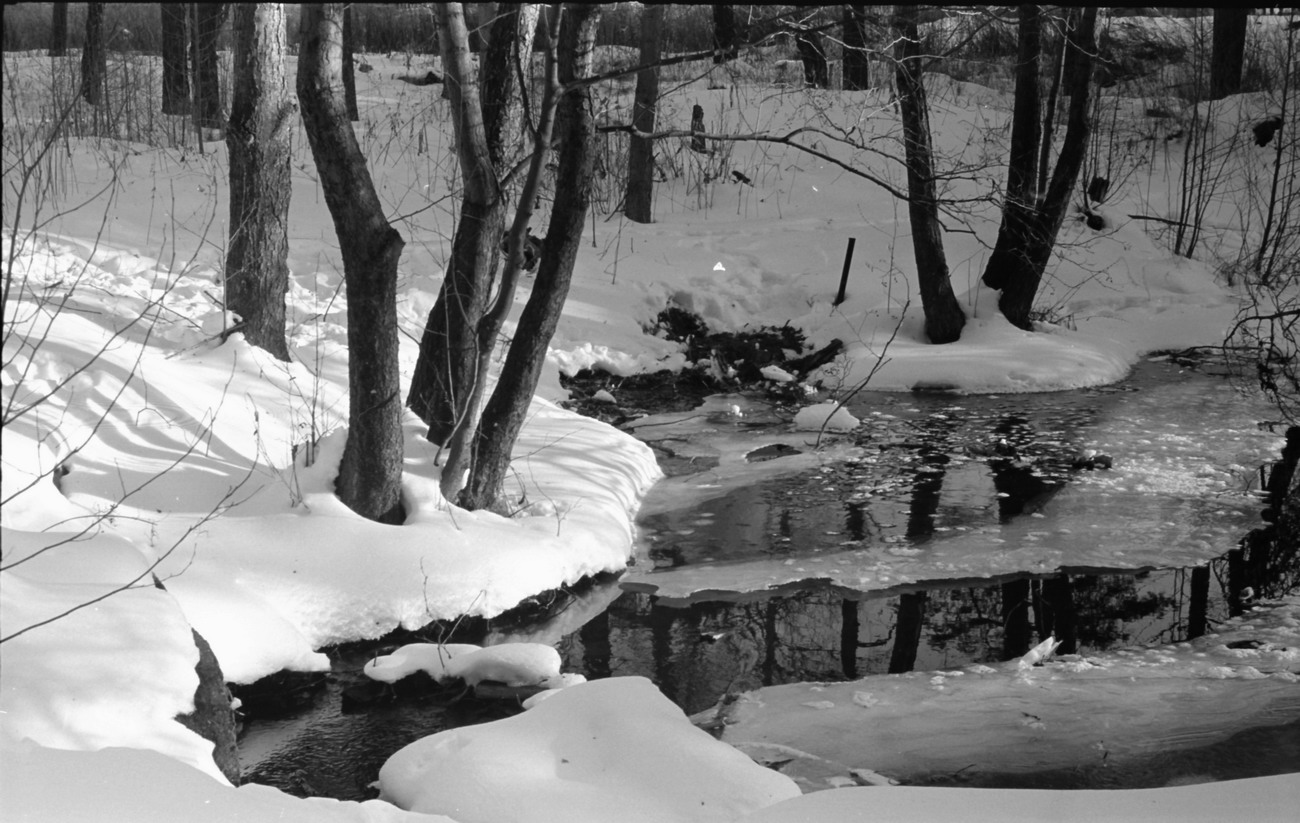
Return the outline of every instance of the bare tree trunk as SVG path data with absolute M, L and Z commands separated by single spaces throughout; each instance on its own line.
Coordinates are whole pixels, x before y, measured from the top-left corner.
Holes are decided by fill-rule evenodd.
M 343 59 L 342 74 L 346 106 L 350 122 L 359 122 L 359 114 L 356 95 L 354 64 L 353 15 L 353 4 L 349 3 L 345 5 L 343 24 Z
M 184 3 L 159 3 L 161 23 L 162 77 L 162 113 L 172 115 L 184 115 L 189 113 L 189 86 L 187 70 L 187 45 L 186 12 Z
M 226 135 L 230 170 L 230 234 L 225 272 L 226 307 L 241 317 L 245 339 L 283 361 L 289 360 L 285 334 L 285 296 L 288 286 L 288 215 L 291 189 L 289 136 L 295 111 L 287 91 L 285 69 L 286 38 L 284 8 L 279 3 L 239 4 L 233 6 L 234 76 L 230 122 Z
M 1039 149 L 1038 77 L 1026 67 L 1039 64 L 1033 52 L 1038 42 L 1037 7 L 1021 7 L 1021 64 L 1018 69 L 1007 192 L 997 243 L 987 262 L 983 278 L 985 285 L 1000 290 L 999 309 L 1012 324 L 1025 329 L 1031 328 L 1030 313 L 1084 159 L 1089 133 L 1088 98 L 1097 8 L 1085 9 L 1075 30 L 1069 33 L 1065 44 L 1067 65 L 1074 60 L 1074 68 L 1065 70 L 1070 81 L 1065 90 L 1071 98 L 1065 137 L 1047 190 L 1040 202 L 1036 197 L 1036 167 Z
M 556 126 L 560 149 L 555 198 L 538 272 L 494 392 L 485 407 L 473 443 L 474 450 L 469 481 L 460 498 L 461 505 L 473 510 L 496 506 L 510 463 L 512 451 L 535 391 L 549 343 L 557 326 L 568 291 L 590 200 L 590 186 L 594 157 L 594 122 L 586 87 L 568 88 L 559 103 Z M 565 8 L 558 52 L 560 82 L 566 84 L 589 75 L 600 7 L 582 4 Z
M 192 60 L 195 120 L 200 128 L 219 130 L 224 127 L 217 49 L 217 42 L 226 11 L 225 5 L 220 3 L 195 3 L 192 24 Z
M 1240 91 L 1244 62 L 1245 45 L 1250 7 L 1221 7 L 1213 9 L 1212 46 L 1210 92 L 1211 99 L 1218 100 Z
M 865 90 L 870 88 L 870 63 L 866 47 L 866 7 L 862 5 L 845 5 L 843 12 L 843 86 L 845 90 Z
M 823 39 L 819 33 L 813 31 L 795 30 L 795 38 L 798 51 L 803 65 L 805 81 L 809 87 L 825 89 L 829 87 L 829 68 Z
M 68 2 L 54 2 L 52 6 L 51 40 L 49 50 L 49 57 L 65 57 L 67 48 Z
M 904 138 L 908 182 L 909 214 L 918 281 L 925 318 L 925 331 L 931 343 L 942 344 L 959 340 L 966 318 L 952 290 L 944 249 L 939 217 L 927 99 L 922 77 L 924 66 L 918 29 L 918 10 L 916 6 L 900 5 L 896 7 L 896 81 Z
M 91 105 L 98 105 L 104 101 L 104 88 L 107 74 L 106 67 L 106 55 L 103 30 L 105 3 L 88 3 L 85 30 L 85 41 L 83 47 L 81 63 L 81 96 Z
M 713 9 L 714 26 L 713 37 L 713 64 L 720 64 L 735 59 L 739 54 L 740 34 L 734 7 L 726 4 L 714 4 Z M 647 5 L 643 10 L 642 25 L 645 26 L 645 15 L 653 6 Z M 662 25 L 662 11 L 658 23 Z M 642 38 L 644 43 L 645 34 L 643 29 Z M 642 60 L 644 66 L 647 62 Z
M 665 7 L 661 5 L 644 6 L 641 21 L 641 37 L 639 65 L 652 67 L 643 69 L 638 73 L 635 93 L 632 126 L 639 132 L 652 133 L 655 127 L 659 80 L 659 69 L 653 66 L 660 58 L 661 31 Z M 654 141 L 634 135 L 630 138 L 627 185 L 625 195 L 625 214 L 628 219 L 640 223 L 653 222 L 654 152 Z
M 396 303 L 397 267 L 405 241 L 387 221 L 342 101 L 342 4 L 307 4 L 302 7 L 297 88 L 308 139 L 342 251 L 346 292 L 349 347 L 349 429 L 335 489 L 341 501 L 362 516 L 385 523 L 400 523 L 404 518 L 401 496 L 403 444 Z

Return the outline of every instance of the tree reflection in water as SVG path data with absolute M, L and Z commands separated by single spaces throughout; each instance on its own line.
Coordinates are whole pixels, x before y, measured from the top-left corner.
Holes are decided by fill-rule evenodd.
M 1087 654 L 1134 645 L 1178 642 L 1199 636 L 1230 616 L 1234 581 L 1246 579 L 1244 569 L 1267 567 L 1295 578 L 1298 572 L 1294 552 L 1285 558 L 1261 559 L 1273 544 L 1249 544 L 1207 565 L 1191 568 L 1017 576 L 995 581 L 936 582 L 901 590 L 857 592 L 817 582 L 768 593 L 694 602 L 667 599 L 640 592 L 623 592 L 604 613 L 559 642 L 566 669 L 585 672 L 588 677 L 642 675 L 650 678 L 689 714 L 709 707 L 727 693 L 790 682 L 846 680 L 873 674 L 949 669 L 975 663 L 991 664 L 1016 657 L 1050 634 L 1063 642 L 1059 653 Z

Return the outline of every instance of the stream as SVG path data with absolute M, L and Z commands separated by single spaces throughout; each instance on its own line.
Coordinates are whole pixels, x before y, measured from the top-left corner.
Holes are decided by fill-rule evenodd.
M 766 686 L 995 663 L 1017 657 L 1050 633 L 1063 642 L 1059 653 L 1087 654 L 1138 645 L 1175 643 L 1203 635 L 1259 598 L 1277 597 L 1295 588 L 1300 570 L 1295 558 L 1271 558 L 1238 547 L 1247 532 L 1261 525 L 1260 466 L 1276 458 L 1282 439 L 1267 423 L 1274 413 L 1260 398 L 1241 393 L 1223 376 L 1149 359 L 1118 385 L 1050 394 L 982 396 L 862 393 L 848 407 L 864 424 L 815 448 L 816 433 L 790 431 L 791 412 L 748 397 L 713 398 L 699 410 L 638 420 L 634 432 L 656 449 L 669 476 L 652 490 L 641 511 L 635 563 L 623 577 L 580 587 L 525 622 L 494 620 L 476 635 L 445 638 L 459 642 L 543 641 L 559 648 L 566 670 L 600 678 L 644 674 L 689 714 L 710 708 L 724 695 Z M 276 716 L 248 718 L 239 745 L 246 781 L 269 783 L 295 794 L 362 800 L 387 757 L 407 743 L 437 731 L 506 716 L 518 710 L 434 687 L 407 690 L 395 699 L 358 707 L 345 699 L 366 660 L 399 644 L 387 642 L 333 650 L 333 675 L 299 707 Z M 1190 769 L 1215 779 L 1300 770 L 1300 713 L 1273 725 L 1235 729 L 1221 741 L 1124 773 L 1008 776 L 1000 786 L 1131 787 L 1162 785 Z

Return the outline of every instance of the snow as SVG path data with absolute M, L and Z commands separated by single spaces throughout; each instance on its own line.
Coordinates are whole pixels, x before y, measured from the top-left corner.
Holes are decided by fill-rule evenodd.
M 417 643 L 405 645 L 387 655 L 378 656 L 364 665 L 363 672 L 368 678 L 387 683 L 394 683 L 418 671 L 422 671 L 438 682 L 450 676 L 449 670 L 453 659 L 479 651 L 483 648 L 473 644 L 448 644 Z
M 633 546 L 632 516 L 660 474 L 650 450 L 627 434 L 560 408 L 559 375 L 597 366 L 618 375 L 684 366 L 682 347 L 644 332 L 667 302 L 701 313 L 718 331 L 790 322 L 818 346 L 840 337 L 849 352 L 814 379 L 851 387 L 881 361 L 872 388 L 1039 392 L 1115 381 L 1146 351 L 1218 343 L 1238 304 L 1207 262 L 1171 257 L 1128 213 L 1172 214 L 1173 189 L 1159 164 L 1107 210 L 1115 229 L 1098 235 L 1069 218 L 1041 299 L 1061 322 L 1022 332 L 1003 321 L 978 274 L 997 225 L 994 207 L 971 213 L 968 230 L 946 235 L 954 285 L 969 320 L 960 342 L 934 348 L 924 340 L 919 303 L 910 297 L 909 226 L 895 203 L 829 164 L 771 147 L 737 146 L 730 160 L 756 183 L 751 187 L 716 182 L 689 193 L 682 178 L 659 187 L 655 224 L 597 220 L 577 262 L 571 294 L 515 455 L 514 517 L 459 510 L 440 496 L 438 457 L 413 416 L 405 420 L 407 523 L 383 527 L 354 516 L 331 493 L 346 431 L 346 308 L 337 243 L 302 140 L 297 141 L 291 217 L 290 364 L 281 364 L 235 337 L 217 337 L 234 319 L 217 307 L 226 202 L 224 146 L 209 143 L 202 155 L 110 140 L 71 140 L 55 154 L 68 197 L 33 236 L 6 226 L 1 257 L 15 260 L 16 289 L 5 307 L 3 401 L 39 404 L 2 429 L 0 618 L 0 808 L 6 820 L 399 820 L 552 819 L 755 820 L 964 817 L 1139 817 L 1282 819 L 1300 793 L 1297 775 L 1148 792 L 1046 794 L 889 788 L 849 789 L 797 798 L 795 783 L 696 731 L 650 683 L 631 678 L 569 686 L 513 719 L 427 738 L 389 762 L 384 794 L 406 806 L 446 809 L 449 819 L 402 812 L 387 804 L 294 799 L 266 786 L 229 787 L 211 762 L 211 746 L 172 719 L 192 708 L 196 655 L 190 627 L 210 641 L 228 680 L 245 683 L 279 670 L 326 670 L 322 647 L 465 615 L 494 616 L 534 594 L 625 567 Z M 400 273 L 403 375 L 408 381 L 420 328 L 438 290 L 452 232 L 447 117 L 426 113 L 428 93 L 394 80 L 401 58 L 368 57 L 376 71 L 359 76 L 366 148 L 381 195 L 407 241 Z M 811 112 L 875 132 L 897 127 L 885 100 L 750 89 L 709 90 L 697 83 L 664 100 L 665 123 L 700 102 L 728 128 L 765 129 L 806 122 Z M 1006 95 L 936 78 L 932 117 L 939 147 L 961 152 L 1006 123 Z M 381 680 L 446 665 L 440 651 L 408 647 L 368 667 Z M 494 652 L 454 649 L 448 659 L 475 678 L 518 673 Z M 739 468 L 754 442 L 736 427 L 723 466 L 736 484 L 772 468 Z M 803 695 L 801 700 L 880 715 L 879 687 L 856 687 L 869 698 Z M 847 301 L 832 306 L 846 238 L 860 238 Z M 534 648 L 523 661 L 544 685 L 568 685 L 546 652 Z M 1267 101 L 1245 95 L 1214 110 L 1229 128 Z M 430 130 L 431 154 L 388 150 L 410 127 Z M 48 81 L 48 57 L 11 57 L 14 76 Z M 972 561 L 978 573 L 1039 560 L 1006 554 Z M 1006 691 L 1010 674 L 956 680 Z M 716 410 L 733 427 L 746 412 L 730 399 Z M 786 458 L 802 465 L 843 455 L 833 444 L 824 454 Z M 1263 691 L 1289 685 L 1270 675 L 1250 683 Z M 37 623 L 104 595 L 103 599 L 44 626 Z M 925 716 L 914 701 L 901 709 L 910 724 Z M 1242 662 L 1223 661 L 1219 673 L 1243 672 Z M 827 408 L 802 413 L 821 427 Z
M 394 754 L 380 771 L 381 796 L 403 809 L 445 814 L 465 823 L 597 823 L 615 818 L 623 821 L 653 823 L 724 822 L 800 793 L 794 781 L 763 767 L 699 729 L 646 678 L 621 676 L 566 688 L 522 714 L 501 721 L 440 732 L 411 744 Z
M 793 423 L 794 429 L 802 431 L 818 431 L 824 429 L 829 431 L 844 432 L 850 431 L 857 427 L 861 421 L 846 410 L 833 402 L 829 402 L 801 408 L 795 417 Z
M 1100 820 L 1139 820 L 1152 823 L 1183 823 L 1187 821 L 1244 820 L 1277 822 L 1291 820 L 1300 797 L 1300 780 L 1294 774 L 1174 788 L 1124 791 L 1088 790 L 1066 792 L 1037 790 L 1007 792 L 978 789 L 900 787 L 859 787 L 816 793 L 767 807 L 740 819 L 736 823 L 801 823 L 805 821 L 835 821 L 839 823 L 867 823 L 880 820 L 909 820 L 1005 823 L 1049 821 L 1088 823 Z
M 776 744 L 781 759 L 798 761 L 785 772 L 797 775 L 806 789 L 825 789 L 863 768 L 897 780 L 937 774 L 1023 773 L 1101 765 L 1120 771 L 1143 759 L 1220 741 L 1244 727 L 1270 724 L 1300 708 L 1300 677 L 1293 672 L 1300 658 L 1300 595 L 1280 602 L 1262 606 L 1191 642 L 1091 655 L 1063 655 L 1034 666 L 1051 644 L 1047 641 L 1020 659 L 992 667 L 979 664 L 952 670 L 869 676 L 852 682 L 788 684 L 746 692 L 721 710 L 725 720 L 721 739 L 763 760 Z M 1232 648 L 1248 641 L 1257 648 Z

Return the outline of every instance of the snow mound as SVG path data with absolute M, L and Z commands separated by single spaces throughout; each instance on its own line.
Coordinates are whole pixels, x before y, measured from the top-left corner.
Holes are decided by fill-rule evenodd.
M 418 671 L 423 671 L 436 681 L 440 682 L 450 676 L 448 672 L 453 659 L 473 652 L 480 651 L 482 647 L 472 644 L 448 644 L 416 643 L 403 646 L 388 655 L 379 656 L 366 663 L 362 670 L 364 674 L 374 680 L 387 683 L 394 683 Z
M 447 669 L 449 675 L 463 679 L 468 684 L 473 686 L 485 680 L 497 681 L 512 687 L 539 685 L 551 678 L 560 676 L 561 659 L 559 653 L 550 646 L 538 643 L 510 643 L 471 651 L 453 658 Z
M 407 810 L 452 815 L 461 823 L 605 823 L 613 818 L 627 823 L 703 823 L 727 821 L 800 793 L 793 780 L 763 767 L 699 729 L 645 677 L 621 677 L 591 682 L 563 690 L 521 715 L 490 723 L 442 732 L 414 742 L 393 755 L 380 771 L 381 797 Z
M 843 432 L 850 431 L 857 427 L 861 421 L 843 408 L 836 408 L 836 403 L 828 402 L 803 408 L 796 415 L 794 422 L 795 429 L 803 431 L 820 431 L 824 425 L 827 430 Z

